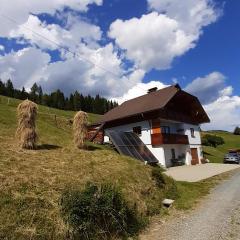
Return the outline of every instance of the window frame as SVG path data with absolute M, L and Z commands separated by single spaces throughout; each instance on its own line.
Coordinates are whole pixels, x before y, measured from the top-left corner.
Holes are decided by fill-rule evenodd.
M 190 128 L 190 133 L 192 138 L 195 138 L 195 129 L 194 128 Z
M 134 126 L 132 129 L 133 133 L 137 134 L 138 136 L 142 136 L 142 126 Z M 135 130 L 136 130 L 136 131 L 135 132 Z M 140 131 L 139 132 L 139 130 L 140 130 Z
M 161 132 L 163 134 L 171 134 L 170 126 L 164 125 L 165 126 L 160 126 Z M 166 130 L 167 130 L 167 131 L 166 132 Z

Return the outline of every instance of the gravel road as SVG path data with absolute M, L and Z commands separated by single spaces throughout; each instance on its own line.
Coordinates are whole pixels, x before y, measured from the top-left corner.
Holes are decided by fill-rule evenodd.
M 223 182 L 214 189 L 212 191 L 209 196 L 205 198 L 197 209 L 194 210 L 190 213 L 173 219 L 161 224 L 159 223 L 154 225 L 148 233 L 141 237 L 141 240 L 222 240 L 240 240 L 240 170 L 229 179 Z

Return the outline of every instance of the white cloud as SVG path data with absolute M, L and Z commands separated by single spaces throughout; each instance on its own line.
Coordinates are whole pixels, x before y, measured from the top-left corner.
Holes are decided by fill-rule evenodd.
M 209 130 L 226 130 L 233 131 L 233 130 L 236 126 L 240 126 L 240 96 L 222 96 L 215 101 L 209 104 L 204 106 L 204 107 L 208 114 L 211 120 L 211 123 L 203 125 L 203 129 Z
M 32 47 L 23 49 L 17 52 L 13 52 L 4 56 L 0 56 L 0 78 L 5 81 L 10 77 L 17 88 L 24 86 L 29 89 L 35 81 L 36 82 L 41 85 L 45 91 L 53 91 L 59 88 L 67 94 L 76 90 L 77 90 L 84 94 L 100 94 L 107 97 L 117 97 L 121 96 L 130 88 L 141 81 L 141 77 L 145 74 L 140 71 L 133 71 L 129 74 L 125 74 L 125 71 L 122 67 L 122 63 L 114 49 L 112 43 L 97 49 L 91 49 L 84 45 L 79 48 L 82 57 L 90 59 L 95 64 L 92 64 L 86 61 L 82 61 L 81 57 L 69 55 L 65 55 L 65 60 L 51 63 L 49 54 L 45 53 L 38 49 Z M 106 72 L 106 69 L 110 69 L 112 72 Z M 101 68 L 96 66 L 101 63 Z
M 8 0 L 1 0 L 1 5 L 0 14 L 9 17 L 13 19 L 20 25 L 24 24 L 27 20 L 30 14 L 38 14 L 43 13 L 54 14 L 56 10 L 60 10 L 60 11 L 64 9 L 64 7 L 68 7 L 77 11 L 88 11 L 88 5 L 94 3 L 98 5 L 102 5 L 102 0 L 47 0 L 35 1 L 26 0 L 28 1 L 18 0 L 14 0 L 14 4 L 10 4 Z M 1 17 L 1 22 L 0 35 L 3 36 L 8 37 L 10 32 L 17 29 L 18 27 L 16 24 Z
M 0 78 L 3 80 L 11 79 L 17 88 L 21 88 L 22 86 L 29 87 L 35 82 L 39 81 L 39 80 L 44 72 L 46 67 L 50 60 L 50 56 L 38 49 L 32 48 L 27 48 L 21 50 L 17 52 L 13 52 L 3 56 L 0 56 Z
M 121 104 L 122 103 L 125 101 L 141 96 L 146 94 L 149 88 L 150 89 L 156 87 L 159 89 L 161 89 L 168 86 L 159 81 L 151 81 L 147 83 L 144 83 L 140 82 L 135 85 L 126 92 L 122 97 L 112 99 L 114 100 Z
M 149 0 L 149 4 L 154 11 L 139 18 L 134 18 L 124 21 L 119 19 L 112 23 L 109 32 L 109 36 L 115 40 L 118 46 L 126 52 L 126 57 L 134 62 L 136 66 L 146 70 L 152 69 L 153 68 L 161 70 L 170 68 L 173 60 L 177 57 L 182 55 L 194 47 L 202 32 L 203 27 L 217 20 L 219 13 L 213 6 L 210 0 L 188 0 L 184 1 L 168 0 Z
M 219 129 L 232 131 L 235 126 L 240 125 L 240 96 L 233 96 L 233 86 L 227 86 L 227 79 L 222 73 L 218 72 L 213 72 L 203 77 L 197 78 L 190 83 L 185 89 L 186 91 L 191 93 L 199 98 L 211 120 L 211 123 L 203 125 L 203 129 L 210 130 L 219 130 Z
M 231 95 L 232 93 L 232 88 L 233 87 L 229 86 L 226 87 L 226 78 L 222 73 L 218 72 L 213 72 L 203 77 L 199 77 L 194 80 L 189 84 L 186 86 L 185 90 L 197 96 L 203 104 L 206 104 L 214 101 L 220 97 L 220 96 L 227 95 Z
M 11 38 L 17 38 L 21 37 L 27 40 L 41 48 L 55 49 L 59 49 L 59 46 L 67 47 L 71 47 L 73 52 L 75 50 L 76 46 L 82 42 L 84 42 L 90 45 L 96 41 L 100 40 L 102 33 L 99 27 L 83 21 L 79 19 L 72 20 L 70 24 L 72 25 L 68 24 L 68 30 L 62 28 L 58 25 L 54 24 L 47 24 L 40 21 L 38 17 L 33 15 L 29 15 L 28 20 L 23 24 L 19 26 L 16 30 L 12 30 L 9 34 Z
M 176 20 L 179 24 L 179 26 L 186 34 L 190 34 L 199 35 L 201 32 L 202 27 L 206 26 L 216 21 L 217 17 L 221 14 L 221 10 L 217 9 L 214 5 L 213 0 L 186 0 L 182 1 L 174 0 L 148 0 L 149 5 L 150 9 L 156 10 L 161 13 L 165 13 L 169 17 Z

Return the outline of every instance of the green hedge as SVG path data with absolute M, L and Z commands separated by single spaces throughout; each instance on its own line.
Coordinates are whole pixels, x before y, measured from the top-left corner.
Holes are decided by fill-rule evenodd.
M 203 136 L 202 139 L 202 144 L 205 146 L 210 146 L 215 148 L 219 145 L 223 145 L 225 143 L 223 138 L 219 136 L 215 135 L 207 134 Z

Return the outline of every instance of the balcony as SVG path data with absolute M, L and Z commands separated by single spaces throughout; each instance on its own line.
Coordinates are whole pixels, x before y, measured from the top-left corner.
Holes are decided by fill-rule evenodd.
M 188 137 L 187 135 L 173 134 L 155 133 L 156 134 L 151 134 L 151 143 L 153 147 L 156 146 L 154 147 L 164 144 L 182 144 L 186 145 L 189 144 Z

